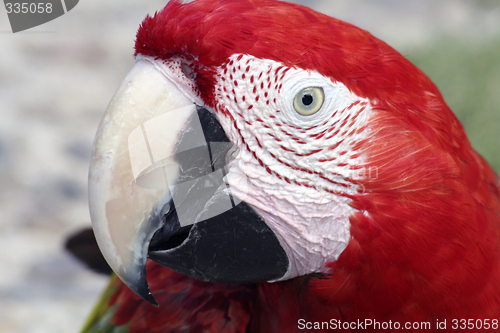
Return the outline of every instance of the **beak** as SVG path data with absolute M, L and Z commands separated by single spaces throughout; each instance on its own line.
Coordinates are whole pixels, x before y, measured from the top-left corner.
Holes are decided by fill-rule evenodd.
M 184 274 L 204 281 L 230 283 L 264 281 L 278 279 L 287 273 L 289 261 L 277 237 L 255 211 L 240 198 L 233 196 L 223 177 L 227 174 L 226 160 L 231 144 L 215 116 L 187 93 L 186 87 L 176 82 L 174 72 L 151 58 L 138 56 L 136 63 L 115 94 L 103 117 L 95 139 L 89 175 L 89 205 L 94 232 L 101 251 L 112 269 L 128 287 L 151 304 L 157 304 L 149 289 L 146 278 L 146 261 L 148 257 L 161 264 Z

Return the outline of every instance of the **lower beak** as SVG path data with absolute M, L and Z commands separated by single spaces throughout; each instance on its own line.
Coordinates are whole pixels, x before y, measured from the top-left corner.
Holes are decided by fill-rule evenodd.
M 195 105 L 193 100 L 164 71 L 159 69 L 155 60 L 145 57 L 138 60 L 117 91 L 103 117 L 96 136 L 89 175 L 89 205 L 94 232 L 101 251 L 112 269 L 124 283 L 140 296 L 151 303 L 156 304 L 146 281 L 146 261 L 148 256 L 163 265 L 198 279 L 214 282 L 249 282 L 271 280 L 282 277 L 288 269 L 288 259 L 277 237 L 251 207 L 232 195 L 230 189 L 224 181 L 227 152 L 232 146 L 212 113 Z

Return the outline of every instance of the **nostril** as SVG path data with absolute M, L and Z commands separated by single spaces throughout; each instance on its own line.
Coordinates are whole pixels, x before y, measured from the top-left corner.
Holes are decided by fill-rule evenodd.
M 194 79 L 196 75 L 195 76 L 195 72 L 189 64 L 183 62 L 182 64 L 181 62 L 181 68 L 183 73 L 186 77 L 186 78 L 190 79 Z

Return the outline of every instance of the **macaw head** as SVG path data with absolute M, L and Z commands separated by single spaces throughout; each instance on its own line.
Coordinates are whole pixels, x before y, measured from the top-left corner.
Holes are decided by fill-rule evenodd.
M 425 166 L 445 170 L 463 155 L 468 142 L 459 123 L 449 110 L 437 89 L 425 75 L 396 51 L 364 30 L 298 5 L 272 0 L 200 0 L 185 4 L 174 0 L 152 17 L 148 16 L 139 28 L 135 45 L 136 63 L 114 96 L 101 122 L 95 141 L 89 179 L 89 194 L 92 223 L 100 248 L 111 267 L 128 286 L 145 299 L 154 302 L 147 285 L 145 267 L 147 258 L 192 277 L 206 281 L 228 283 L 284 280 L 313 273 L 328 273 L 333 263 L 349 251 L 367 251 L 359 245 L 384 229 L 384 221 L 391 219 L 390 229 L 405 228 L 406 218 L 415 215 L 412 199 L 429 197 L 423 204 L 434 210 L 433 186 L 442 179 L 440 172 L 427 172 Z M 423 233 L 404 239 L 408 243 L 428 232 L 418 225 L 415 230 Z M 381 253 L 390 241 L 376 244 Z M 444 150 L 455 152 L 444 157 L 439 152 Z

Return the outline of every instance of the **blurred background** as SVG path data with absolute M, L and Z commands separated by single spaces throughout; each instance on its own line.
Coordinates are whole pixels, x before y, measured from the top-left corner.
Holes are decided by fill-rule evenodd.
M 5 8 L 0 5 L 0 332 L 78 332 L 107 282 L 105 277 L 89 271 L 64 250 L 65 238 L 90 224 L 87 202 L 87 174 L 92 142 L 103 112 L 117 87 L 133 64 L 133 47 L 136 30 L 146 14 L 161 9 L 167 1 L 151 0 L 147 1 L 131 0 L 111 1 L 81 0 L 76 7 L 65 15 L 39 27 L 15 34 L 11 32 Z M 349 22 L 367 30 L 397 49 L 425 72 L 440 88 L 447 102 L 462 122 L 474 147 L 489 161 L 496 171 L 500 170 L 500 2 L 496 0 L 296 0 L 314 9 Z

